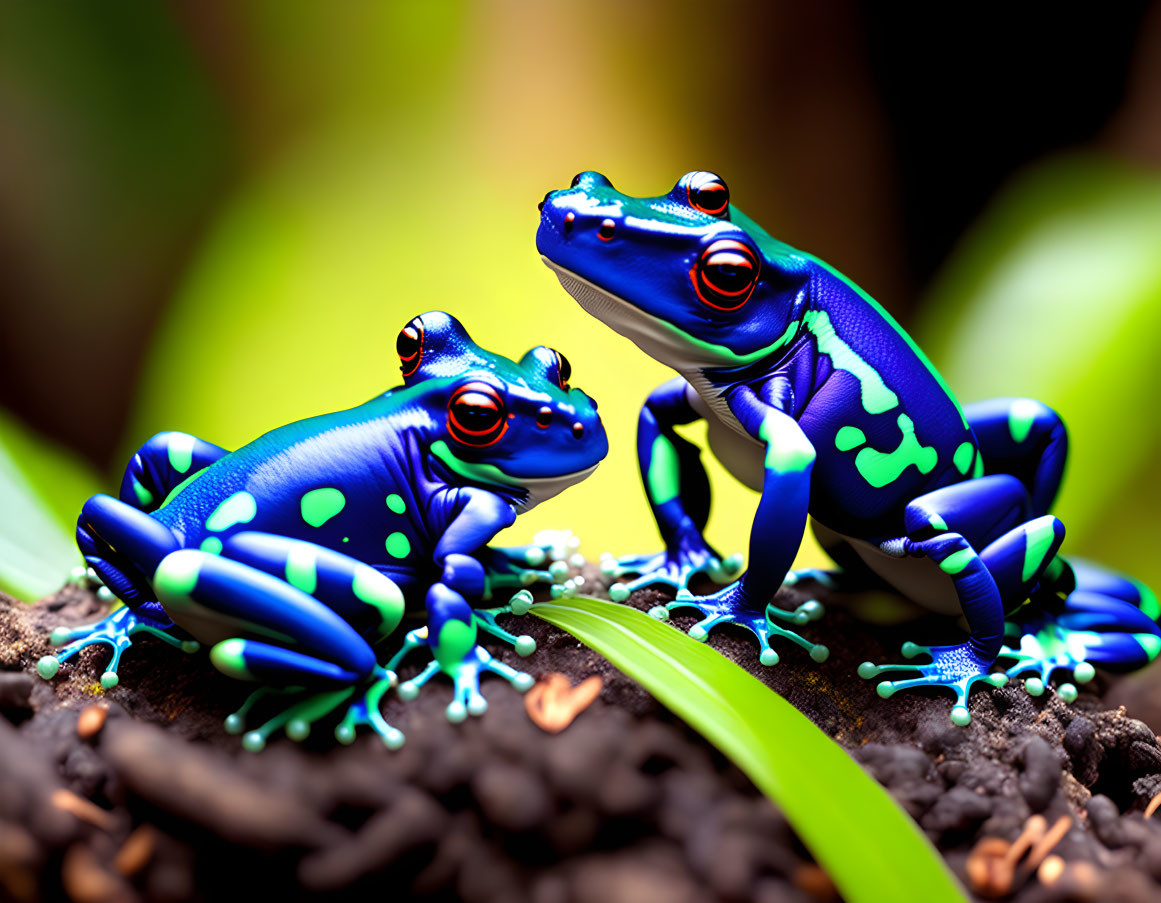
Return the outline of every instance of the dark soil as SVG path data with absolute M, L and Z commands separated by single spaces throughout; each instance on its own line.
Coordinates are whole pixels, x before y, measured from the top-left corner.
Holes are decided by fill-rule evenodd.
M 33 672 L 52 626 L 93 621 L 103 608 L 85 588 L 69 587 L 32 608 L 0 595 L 0 894 L 21 901 L 67 898 L 82 903 L 131 900 L 340 899 L 359 891 L 378 898 L 553 903 L 683 903 L 687 901 L 821 901 L 837 899 L 832 885 L 794 836 L 782 815 L 720 754 L 604 660 L 531 614 L 514 629 L 535 636 L 539 650 L 524 661 L 495 643 L 493 653 L 538 677 L 561 671 L 575 684 L 596 673 L 606 681 L 600 698 L 559 735 L 544 733 L 527 717 L 521 697 L 501 680 L 487 680 L 488 713 L 455 726 L 444 717 L 451 686 L 438 677 L 410 704 L 391 695 L 384 714 L 408 739 L 394 754 L 368 732 L 347 748 L 328 743 L 323 727 L 302 745 L 278 737 L 260 755 L 249 754 L 220 725 L 249 689 L 214 672 L 203 653 L 188 657 L 151 638 L 139 639 L 123 660 L 120 686 L 104 693 L 98 682 L 108 649 L 87 650 L 47 683 Z M 1151 728 L 1101 701 L 1110 688 L 1099 676 L 1070 707 L 1050 693 L 1035 699 L 1017 687 L 973 693 L 969 727 L 953 727 L 946 695 L 902 694 L 884 702 L 854 673 L 859 661 L 896 659 L 901 640 L 937 641 L 948 625 L 932 622 L 891 629 L 870 628 L 830 605 L 826 619 L 805 629 L 832 648 L 831 660 L 818 666 L 798 649 L 784 649 L 780 665 L 762 669 L 752 640 L 725 630 L 710 643 L 782 694 L 853 754 L 912 814 L 965 882 L 969 855 L 983 837 L 1014 841 L 1037 814 L 1051 825 L 1068 815 L 1072 825 L 1052 852 L 1064 861 L 1058 877 L 1024 867 L 1009 881 L 1016 900 L 1154 900 L 1161 896 L 1161 821 L 1146 820 L 1141 810 L 1161 788 L 1161 749 Z M 107 722 L 86 740 L 78 734 L 78 716 L 98 698 L 109 708 Z M 1111 691 L 1144 701 L 1159 675 Z M 645 610 L 664 597 L 643 590 L 630 603 Z M 783 602 L 789 608 L 807 596 L 787 588 Z M 986 890 L 975 862 L 972 886 Z

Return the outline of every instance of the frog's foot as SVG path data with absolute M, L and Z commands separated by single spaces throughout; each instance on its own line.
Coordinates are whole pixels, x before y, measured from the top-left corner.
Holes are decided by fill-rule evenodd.
M 612 583 L 608 589 L 612 601 L 623 602 L 638 589 L 656 585 L 667 586 L 675 590 L 687 590 L 691 578 L 702 572 L 719 584 L 730 583 L 742 569 L 743 557 L 738 553 L 721 560 L 707 545 L 697 548 L 683 546 L 652 555 L 634 555 L 616 558 L 607 553 L 601 557 L 601 570 L 606 577 L 614 579 L 629 574 L 639 575 L 630 581 Z
M 532 594 L 526 588 L 514 594 L 506 605 L 490 609 L 473 609 L 472 613 L 479 628 L 513 646 L 518 655 L 526 657 L 532 654 L 536 648 L 535 640 L 529 635 L 516 635 L 499 626 L 496 620 L 497 616 L 508 614 L 522 616 L 531 609 L 533 602 Z
M 971 687 L 978 682 L 984 682 L 994 687 L 1004 687 L 1008 679 L 1005 675 L 989 673 L 990 664 L 977 656 L 968 643 L 949 646 L 927 647 L 908 642 L 903 644 L 902 653 L 907 659 L 927 653 L 933 660 L 927 664 L 891 664 L 881 665 L 865 662 L 858 667 L 858 675 L 864 679 L 869 679 L 890 671 L 916 671 L 920 676 L 907 679 L 881 681 L 877 688 L 878 695 L 886 700 L 900 690 L 918 687 L 945 687 L 955 694 L 956 700 L 951 711 L 951 721 L 960 727 L 970 723 L 971 717 L 966 705 Z
M 1070 630 L 1058 624 L 1051 618 L 1044 618 L 1028 624 L 1005 623 L 1005 639 L 1013 643 L 1000 648 L 999 658 L 1015 662 L 1004 672 L 1009 678 L 1016 679 L 1023 677 L 1023 685 L 1030 695 L 1039 696 L 1044 693 L 1052 674 L 1057 670 L 1071 671 L 1074 682 L 1063 682 L 1056 687 L 1057 695 L 1067 703 L 1073 702 L 1079 694 L 1076 685 L 1090 682 L 1095 676 L 1094 666 L 1086 660 L 1089 639 L 1100 637 L 1090 632 Z
M 453 679 L 455 686 L 455 697 L 446 710 L 447 718 L 454 723 L 462 722 L 469 714 L 477 716 L 484 714 L 488 705 L 479 688 L 479 678 L 482 672 L 490 672 L 504 678 L 521 693 L 526 692 L 535 682 L 531 675 L 518 671 L 495 659 L 479 645 L 473 645 L 458 661 L 448 664 L 432 659 L 417 676 L 400 684 L 398 690 L 400 698 L 406 701 L 414 699 L 422 688 L 441 670 Z M 413 649 L 429 646 L 427 627 L 410 631 L 405 638 L 403 646 L 387 665 L 391 670 Z
M 583 577 L 573 578 L 572 587 L 568 586 L 571 569 L 584 567 L 585 560 L 578 550 L 581 541 L 570 531 L 545 531 L 537 532 L 531 545 L 486 548 L 482 560 L 487 571 L 488 599 L 495 590 L 530 586 L 539 583 L 546 583 L 575 591 L 583 582 Z M 569 594 L 558 590 L 557 595 Z
M 775 620 L 800 626 L 823 617 L 823 607 L 815 601 L 805 602 L 792 612 L 787 611 L 770 604 L 763 610 L 756 610 L 742 601 L 740 586 L 736 583 L 710 596 L 695 596 L 686 590 L 679 590 L 676 599 L 672 602 L 652 608 L 648 614 L 661 620 L 667 620 L 672 610 L 691 607 L 702 613 L 703 619 L 689 629 L 689 635 L 696 640 L 704 642 L 713 628 L 724 623 L 733 623 L 746 627 L 754 633 L 760 644 L 760 662 L 769 667 L 779 662 L 779 655 L 771 646 L 771 637 L 788 639 L 807 650 L 813 660 L 820 663 L 828 658 L 829 650 L 825 645 L 813 643 L 793 630 L 779 626 Z
M 49 638 L 52 645 L 63 647 L 56 653 L 43 656 L 37 663 L 37 672 L 44 679 L 51 679 L 58 673 L 61 664 L 88 646 L 102 644 L 110 646 L 113 651 L 112 658 L 100 679 L 103 689 L 110 689 L 118 685 L 119 679 L 117 672 L 123 653 L 132 645 L 132 637 L 139 633 L 148 633 L 189 654 L 198 650 L 199 644 L 192 640 L 182 640 L 166 632 L 174 625 L 160 623 L 144 618 L 126 606 L 122 606 L 98 622 L 76 628 L 56 627 Z
M 282 728 L 293 741 L 302 741 L 309 735 L 313 724 L 345 708 L 342 720 L 334 729 L 335 739 L 346 745 L 354 741 L 358 725 L 370 725 L 390 750 L 398 749 L 404 742 L 404 735 L 385 721 L 379 709 L 382 698 L 397 682 L 394 672 L 377 666 L 370 680 L 362 688 L 354 686 L 323 692 L 312 692 L 295 689 L 273 689 L 265 686 L 253 692 L 238 710 L 226 718 L 224 726 L 229 734 L 242 734 L 242 745 L 247 751 L 258 752 L 264 748 L 270 736 Z M 243 733 L 247 715 L 260 700 L 273 695 L 291 695 L 294 701 L 258 727 Z

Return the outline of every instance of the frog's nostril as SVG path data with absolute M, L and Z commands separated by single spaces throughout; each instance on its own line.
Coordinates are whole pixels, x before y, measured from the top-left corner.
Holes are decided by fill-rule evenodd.
M 576 218 L 575 213 L 569 210 L 564 219 L 564 230 L 566 234 L 570 233 Z
M 584 432 L 584 426 L 579 422 L 575 422 L 572 427 L 572 431 L 574 438 L 579 439 L 583 438 Z
M 606 218 L 601 223 L 598 229 L 598 237 L 603 241 L 610 241 L 613 237 L 615 229 L 615 221 L 610 218 Z
M 539 409 L 536 420 L 538 427 L 546 428 L 550 425 L 552 418 L 552 410 L 549 406 L 544 406 Z

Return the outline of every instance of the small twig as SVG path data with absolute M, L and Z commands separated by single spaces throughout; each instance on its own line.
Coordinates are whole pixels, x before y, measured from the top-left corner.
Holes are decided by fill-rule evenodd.
M 525 697 L 525 703 L 529 716 L 537 726 L 550 733 L 556 733 L 565 729 L 575 718 L 595 700 L 603 687 L 603 679 L 598 675 L 593 675 L 572 689 L 566 675 L 559 673 L 552 673 L 529 690 Z
M 1144 817 L 1147 819 L 1153 815 L 1161 805 L 1161 793 L 1157 793 L 1149 802 L 1144 811 Z
M 77 818 L 103 830 L 110 830 L 115 823 L 112 814 L 89 801 L 66 789 L 60 788 L 52 792 L 51 799 L 52 805 L 71 814 Z

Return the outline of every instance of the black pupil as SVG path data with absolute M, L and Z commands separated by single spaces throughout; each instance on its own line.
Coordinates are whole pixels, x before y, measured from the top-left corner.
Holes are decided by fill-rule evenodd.
M 499 421 L 500 413 L 494 404 L 480 396 L 468 396 L 456 402 L 456 416 L 462 427 L 466 430 L 474 432 L 489 430 Z
M 571 376 L 571 366 L 568 360 L 560 353 L 556 351 L 558 359 L 558 368 L 559 380 L 562 387 L 567 384 Z
M 751 268 L 738 266 L 731 264 L 710 264 L 705 267 L 706 274 L 711 284 L 725 292 L 736 292 L 745 289 L 750 283 L 753 272 Z
M 418 336 L 413 328 L 409 326 L 404 328 L 397 337 L 397 352 L 401 358 L 410 358 L 418 348 Z
M 570 184 L 570 188 L 575 187 L 579 184 L 583 173 L 577 173 L 572 179 Z
M 712 182 L 694 190 L 694 199 L 700 208 L 717 213 L 723 212 L 728 201 L 728 193 L 724 185 L 719 182 Z

